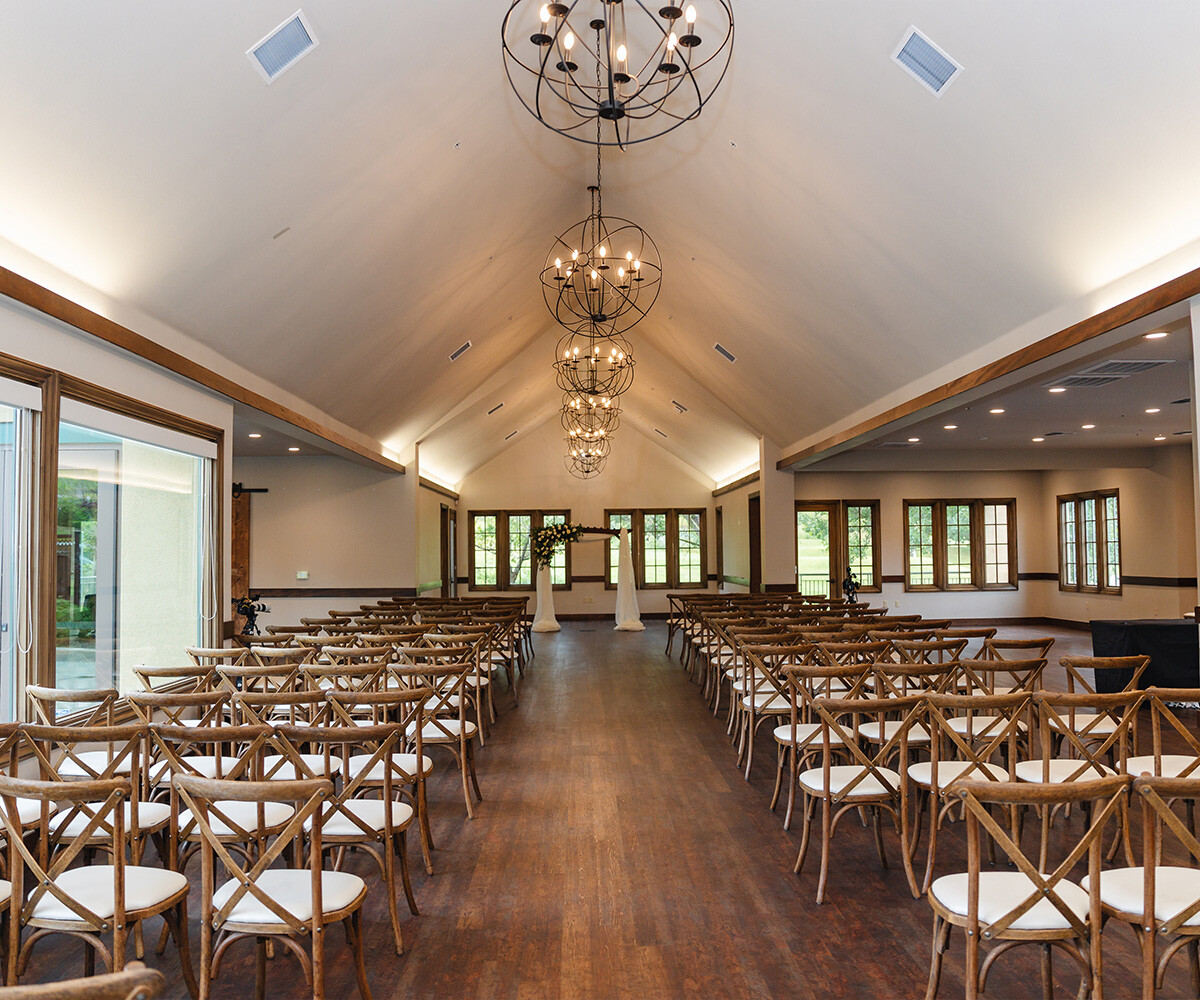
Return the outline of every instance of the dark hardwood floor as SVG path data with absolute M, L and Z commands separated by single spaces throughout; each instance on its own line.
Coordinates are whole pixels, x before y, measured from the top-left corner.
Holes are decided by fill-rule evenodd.
M 605 622 L 572 622 L 558 634 L 536 636 L 537 653 L 522 683 L 520 708 L 507 707 L 477 760 L 484 799 L 473 822 L 466 819 L 454 765 L 442 755 L 430 791 L 438 873 L 427 878 L 415 843 L 409 845 L 420 917 L 410 917 L 400 901 L 407 954 L 395 957 L 382 896 L 374 893 L 366 908 L 368 973 L 376 1000 L 440 998 L 637 998 L 908 998 L 924 996 L 930 949 L 931 910 L 908 892 L 894 835 L 887 838 L 893 868 L 880 871 L 871 831 L 852 821 L 838 830 L 826 904 L 815 906 L 816 857 L 800 877 L 792 874 L 800 825 L 785 833 L 779 814 L 768 811 L 774 764 L 773 745 L 765 728 L 749 783 L 738 772 L 722 721 L 714 719 L 674 658 L 664 657 L 665 626 L 654 621 L 644 633 L 617 633 Z M 1111 926 L 1104 934 L 1108 997 L 1141 995 L 1133 939 L 1127 930 Z M 988 998 L 1039 996 L 1036 951 L 1003 958 L 991 975 Z M 41 945 L 27 981 L 78 975 L 83 959 L 75 944 Z M 252 993 L 253 950 L 246 945 L 225 964 L 214 997 L 240 999 Z M 329 997 L 341 1000 L 357 996 L 344 938 L 336 931 L 329 936 Z M 268 996 L 302 997 L 308 994 L 297 964 L 280 951 L 269 967 Z M 962 996 L 962 939 L 956 936 L 946 962 L 940 997 Z M 168 997 L 185 997 L 173 952 L 147 958 L 169 977 Z M 941 869 L 963 863 L 957 828 L 944 837 Z M 1162 996 L 1188 996 L 1185 962 L 1179 961 Z M 1056 959 L 1061 996 L 1073 995 L 1077 977 L 1072 964 Z M 198 942 L 196 893 L 192 895 L 192 942 Z

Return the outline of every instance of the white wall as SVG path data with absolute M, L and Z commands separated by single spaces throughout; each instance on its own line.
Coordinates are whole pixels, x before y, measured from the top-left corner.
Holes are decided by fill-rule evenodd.
M 569 509 L 572 523 L 603 527 L 605 508 L 702 507 L 706 509 L 708 574 L 715 573 L 712 481 L 632 428 L 622 427 L 613 440 L 611 455 L 602 474 L 586 482 L 572 477 L 563 464 L 565 445 L 557 420 L 547 421 L 459 483 L 460 577 L 468 574 L 469 511 L 491 509 Z M 555 592 L 556 612 L 564 614 L 611 614 L 615 612 L 615 590 L 605 590 L 603 583 L 577 583 L 568 591 Z M 605 543 L 583 542 L 572 546 L 572 576 L 604 576 Z M 668 606 L 664 591 L 644 590 L 637 592 L 642 613 L 666 612 Z M 459 587 L 460 594 L 471 592 L 468 587 Z
M 406 501 L 403 493 L 407 476 L 376 470 L 334 456 L 298 456 L 282 458 L 239 458 L 234 464 L 234 479 L 248 488 L 267 488 L 267 494 L 252 494 L 250 526 L 250 589 L 392 588 L 397 590 L 415 587 L 416 542 L 413 518 L 405 515 Z M 352 608 L 379 599 L 370 595 L 303 598 L 265 598 L 272 613 L 260 617 L 260 625 L 293 623 L 301 617 L 322 617 L 332 608 Z M 308 580 L 296 580 L 297 571 L 307 570 Z

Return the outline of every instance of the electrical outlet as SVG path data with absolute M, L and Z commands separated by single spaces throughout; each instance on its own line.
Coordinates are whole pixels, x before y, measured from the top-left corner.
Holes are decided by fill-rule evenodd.
M 301 581 L 309 579 L 309 570 L 298 570 L 296 573 L 296 579 Z
M 594 597 L 586 597 L 582 600 L 584 604 L 594 604 L 595 602 Z

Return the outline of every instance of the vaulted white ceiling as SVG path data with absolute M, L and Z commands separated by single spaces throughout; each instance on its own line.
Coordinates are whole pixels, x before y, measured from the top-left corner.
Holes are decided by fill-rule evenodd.
M 2 0 L 0 42 L 3 153 L 0 157 L 0 237 L 170 326 L 400 452 L 420 440 L 422 464 L 455 482 L 507 445 L 506 436 L 558 417 L 549 367 L 556 337 L 536 277 L 553 237 L 586 214 L 594 151 L 548 132 L 519 106 L 504 78 L 498 36 L 505 3 L 480 0 L 308 0 L 302 7 L 321 45 L 268 87 L 243 52 L 296 10 L 292 0 L 217 0 L 171 3 Z M 787 448 L 1043 315 L 1200 238 L 1199 4 L 1173 1 L 859 0 L 855 3 L 734 0 L 737 34 L 730 74 L 700 119 L 657 141 L 604 156 L 605 209 L 643 224 L 663 252 L 663 291 L 651 315 L 631 332 L 639 365 L 623 418 L 716 481 L 755 461 L 760 434 Z M 921 87 L 889 58 L 912 23 L 966 67 L 940 99 Z M 475 346 L 452 365 L 447 356 L 468 338 Z M 711 349 L 718 340 L 738 357 L 732 365 Z

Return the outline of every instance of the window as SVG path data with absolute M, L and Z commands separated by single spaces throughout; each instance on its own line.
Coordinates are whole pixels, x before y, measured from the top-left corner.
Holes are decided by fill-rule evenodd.
M 552 523 L 569 523 L 570 511 L 513 510 L 509 511 L 470 511 L 468 520 L 471 543 L 469 572 L 472 590 L 533 590 L 536 584 L 536 570 L 532 549 L 532 535 L 538 529 Z M 564 546 L 556 552 L 550 567 L 552 585 L 558 589 L 569 589 L 570 546 Z
M 942 500 L 904 501 L 906 590 L 1013 589 L 1017 587 L 1017 571 L 1014 499 L 1000 500 Z
M 1118 491 L 1113 490 L 1058 496 L 1059 556 L 1059 586 L 1063 590 L 1110 593 L 1121 593 L 1119 510 Z
M 123 432 L 110 414 L 64 399 L 59 429 L 57 507 L 55 685 L 69 689 L 116 688 L 120 693 L 141 688 L 132 671 L 138 664 L 177 665 L 187 664 L 186 647 L 204 644 L 204 624 L 215 617 L 205 592 L 213 542 L 207 511 L 213 463 L 208 456 L 149 443 L 136 428 Z M 63 704 L 60 711 L 74 711 L 78 706 Z M 208 451 L 198 440 L 195 451 Z
M 704 588 L 707 584 L 706 533 L 706 512 L 703 508 L 691 509 L 623 510 L 606 510 L 606 525 L 612 529 L 629 528 L 631 548 L 639 589 Z M 619 539 L 615 537 L 609 542 L 609 554 L 606 566 L 606 587 L 611 589 L 616 587 L 619 555 Z
M 826 597 L 841 594 L 841 585 L 848 571 L 853 571 L 861 591 L 880 592 L 880 543 L 878 533 L 878 500 L 840 500 L 836 501 L 797 501 L 795 507 L 797 589 L 801 594 Z
M 845 502 L 847 550 L 847 566 L 857 577 L 860 591 L 880 591 L 878 517 L 878 501 Z

